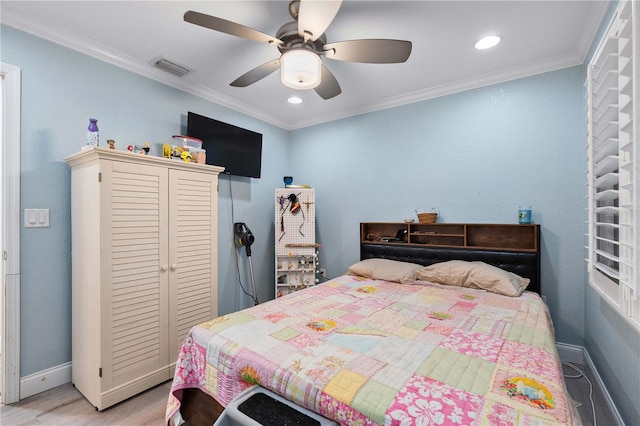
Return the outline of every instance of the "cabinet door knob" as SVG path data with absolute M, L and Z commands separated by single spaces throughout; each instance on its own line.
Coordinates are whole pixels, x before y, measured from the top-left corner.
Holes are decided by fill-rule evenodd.
M 160 269 L 162 270 L 160 271 L 166 271 L 168 269 L 168 265 L 164 264 L 163 264 Z
M 176 265 L 175 263 L 171 265 L 171 270 L 176 270 L 177 268 L 177 263 Z

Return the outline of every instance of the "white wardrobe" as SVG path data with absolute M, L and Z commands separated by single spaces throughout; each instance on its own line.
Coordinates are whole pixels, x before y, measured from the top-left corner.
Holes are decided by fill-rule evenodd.
M 218 175 L 223 168 L 130 153 L 102 148 L 93 148 L 70 156 L 67 160 L 71 168 L 72 276 L 72 383 L 97 409 L 101 410 L 164 381 L 172 378 L 179 349 L 190 328 L 217 315 L 217 215 Z

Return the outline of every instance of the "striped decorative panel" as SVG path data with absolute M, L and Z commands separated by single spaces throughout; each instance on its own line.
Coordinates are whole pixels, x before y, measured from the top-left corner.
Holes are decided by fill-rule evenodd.
M 159 176 L 114 171 L 112 182 L 112 207 L 111 211 L 112 233 L 112 306 L 113 336 L 112 347 L 113 375 L 117 376 L 125 370 L 134 370 L 142 365 L 160 357 L 160 303 L 159 280 L 160 246 L 159 235 L 160 217 Z
M 212 277 L 214 272 L 211 265 L 213 241 L 211 237 L 217 233 L 212 229 L 217 212 L 212 210 L 216 205 L 211 198 L 217 194 L 212 180 L 203 180 L 201 176 L 195 176 L 191 178 L 189 174 L 182 174 L 177 177 L 178 192 L 171 195 L 177 198 L 176 204 L 177 208 L 172 223 L 176 230 L 177 260 L 171 262 L 179 264 L 176 277 L 177 345 L 175 353 L 179 351 L 181 344 L 191 327 L 197 324 L 211 319 L 212 312 L 211 308 Z

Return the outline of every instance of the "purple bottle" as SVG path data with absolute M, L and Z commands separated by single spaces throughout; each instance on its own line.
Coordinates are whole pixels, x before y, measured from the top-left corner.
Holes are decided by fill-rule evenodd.
M 97 124 L 97 119 L 91 118 L 89 120 L 90 122 L 88 127 L 87 138 L 87 144 L 86 142 L 87 147 L 95 147 L 99 146 L 99 130 Z

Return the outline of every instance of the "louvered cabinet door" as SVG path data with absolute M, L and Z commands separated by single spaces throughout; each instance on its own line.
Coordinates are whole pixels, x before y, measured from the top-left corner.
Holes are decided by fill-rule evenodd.
M 170 352 L 172 373 L 181 344 L 191 327 L 217 316 L 217 192 L 218 180 L 217 175 L 180 170 L 169 170 L 169 254 L 170 264 L 169 285 L 170 305 L 169 309 L 170 321 Z
M 169 378 L 168 323 L 168 168 L 114 161 L 109 163 L 112 169 L 109 173 L 104 173 L 102 186 L 103 196 L 103 245 L 106 249 L 102 255 L 102 289 L 103 307 L 101 331 L 105 344 L 102 349 L 102 390 L 117 393 L 118 387 L 140 387 L 139 391 Z M 135 380 L 139 381 L 134 384 L 127 384 Z

